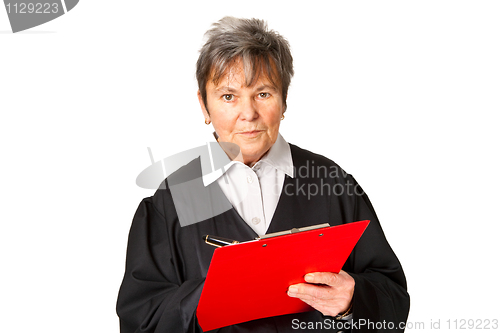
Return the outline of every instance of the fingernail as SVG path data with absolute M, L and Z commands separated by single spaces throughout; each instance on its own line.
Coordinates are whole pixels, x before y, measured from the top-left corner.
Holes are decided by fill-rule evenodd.
M 314 279 L 314 274 L 310 273 L 308 274 L 306 274 L 304 278 L 307 282 L 315 280 Z
M 298 292 L 298 288 L 294 286 L 290 286 L 288 290 L 288 293 L 291 294 L 296 294 Z

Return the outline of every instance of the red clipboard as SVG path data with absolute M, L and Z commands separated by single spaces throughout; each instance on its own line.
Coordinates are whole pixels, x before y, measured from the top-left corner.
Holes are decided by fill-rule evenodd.
M 311 230 L 221 247 L 216 249 L 212 258 L 197 309 L 198 322 L 204 331 L 262 318 L 302 312 L 311 311 L 312 308 L 300 300 L 287 295 L 288 286 L 304 282 L 304 275 L 313 272 L 333 272 L 338 273 L 369 223 L 365 220 L 341 225 Z

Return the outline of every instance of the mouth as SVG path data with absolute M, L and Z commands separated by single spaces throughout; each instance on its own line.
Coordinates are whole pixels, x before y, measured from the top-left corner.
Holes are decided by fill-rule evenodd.
M 250 131 L 240 132 L 237 134 L 242 135 L 245 137 L 255 137 L 259 135 L 259 134 L 263 132 L 263 130 L 254 130 Z

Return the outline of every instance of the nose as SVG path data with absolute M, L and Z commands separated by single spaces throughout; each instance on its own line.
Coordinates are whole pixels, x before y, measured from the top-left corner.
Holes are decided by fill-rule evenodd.
M 239 117 L 241 121 L 242 120 L 251 121 L 259 117 L 258 110 L 255 99 L 249 98 L 244 98 L 241 102 L 240 106 L 241 106 Z

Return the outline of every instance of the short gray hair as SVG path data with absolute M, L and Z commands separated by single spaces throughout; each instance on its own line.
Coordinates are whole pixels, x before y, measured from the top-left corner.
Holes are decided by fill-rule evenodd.
M 247 87 L 253 85 L 258 79 L 262 71 L 275 87 L 281 90 L 283 102 L 286 110 L 286 98 L 291 79 L 294 73 L 293 66 L 293 60 L 288 41 L 273 30 L 268 30 L 266 21 L 256 19 L 241 19 L 227 16 L 212 25 L 212 28 L 205 33 L 207 40 L 201 49 L 197 63 L 196 76 L 203 101 L 207 108 L 207 99 L 206 86 L 209 79 L 216 85 L 228 67 L 232 66 L 236 60 L 241 59 L 244 69 Z

